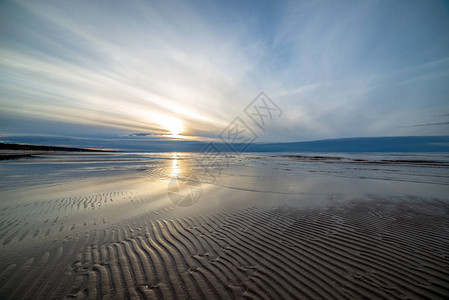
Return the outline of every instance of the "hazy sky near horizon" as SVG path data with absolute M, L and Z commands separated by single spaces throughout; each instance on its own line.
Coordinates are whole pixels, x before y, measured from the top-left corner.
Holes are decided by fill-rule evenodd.
M 106 139 L 124 138 L 165 139 L 181 125 L 185 139 L 202 140 L 214 139 L 238 115 L 250 124 L 243 110 L 262 90 L 283 110 L 282 116 L 274 119 L 264 132 L 252 125 L 261 142 L 282 142 L 344 137 L 409 135 L 447 135 L 449 130 L 449 5 L 447 1 L 109 1 L 33 1 L 0 1 L 0 135 L 4 138 L 18 136 L 47 136 Z

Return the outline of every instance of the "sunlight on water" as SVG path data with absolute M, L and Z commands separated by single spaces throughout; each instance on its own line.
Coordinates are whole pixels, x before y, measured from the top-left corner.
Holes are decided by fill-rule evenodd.
M 181 172 L 180 162 L 178 160 L 178 153 L 174 153 L 173 156 L 171 167 L 170 177 L 175 177 L 175 178 L 180 176 Z

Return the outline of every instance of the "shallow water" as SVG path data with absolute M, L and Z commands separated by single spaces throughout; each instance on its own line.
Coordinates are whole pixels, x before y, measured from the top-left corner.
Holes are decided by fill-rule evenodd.
M 54 183 L 62 183 L 81 179 L 102 177 L 106 176 L 144 174 L 150 177 L 165 179 L 177 176 L 186 178 L 193 176 L 204 182 L 215 183 L 219 184 L 224 182 L 236 184 L 243 189 L 252 189 L 250 181 L 240 179 L 247 177 L 255 177 L 258 181 L 263 180 L 268 181 L 280 178 L 281 181 L 300 176 L 314 177 L 316 175 L 335 177 L 359 179 L 376 179 L 388 181 L 426 183 L 445 186 L 449 185 L 449 154 L 419 153 L 415 154 L 385 153 L 354 154 L 340 153 L 325 154 L 321 153 L 248 153 L 237 155 L 230 154 L 223 157 L 217 157 L 188 153 L 116 153 L 100 154 L 61 153 L 57 154 L 46 154 L 31 158 L 3 161 L 0 166 L 1 190 Z M 205 160 L 215 162 L 207 166 L 201 165 Z

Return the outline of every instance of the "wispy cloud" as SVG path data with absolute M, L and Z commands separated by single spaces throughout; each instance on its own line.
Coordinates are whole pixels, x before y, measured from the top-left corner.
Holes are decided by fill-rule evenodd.
M 7 1 L 0 3 L 0 114 L 19 123 L 29 120 L 81 125 L 94 131 L 106 128 L 120 136 L 136 132 L 151 136 L 165 135 L 168 130 L 156 120 L 161 117 L 176 117 L 183 121 L 186 136 L 195 139 L 214 138 L 262 90 L 268 93 L 286 112 L 263 137 L 262 141 L 285 141 L 344 136 L 415 134 L 416 127 L 400 128 L 405 123 L 429 123 L 425 115 L 448 112 L 449 54 L 449 19 L 440 1 L 408 2 L 294 1 L 241 4 L 232 1 L 220 4 L 201 4 L 191 1 L 136 1 L 110 1 L 108 5 L 86 1 Z M 433 134 L 440 132 L 429 125 L 418 134 Z M 14 131 L 12 121 L 3 127 L 4 134 Z M 21 127 L 21 134 L 35 130 Z
M 434 126 L 449 125 L 449 122 L 441 122 L 439 123 L 432 123 L 422 124 L 418 124 L 406 126 L 407 127 L 417 127 L 430 126 Z

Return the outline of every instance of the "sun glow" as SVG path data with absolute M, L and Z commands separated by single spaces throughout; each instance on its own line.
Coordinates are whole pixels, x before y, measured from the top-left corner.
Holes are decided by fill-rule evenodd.
M 168 131 L 169 131 L 171 135 L 177 135 L 181 134 L 184 130 L 184 128 L 182 120 L 174 117 L 170 117 L 166 116 L 165 117 L 161 117 L 158 119 L 158 123 L 162 126 Z

